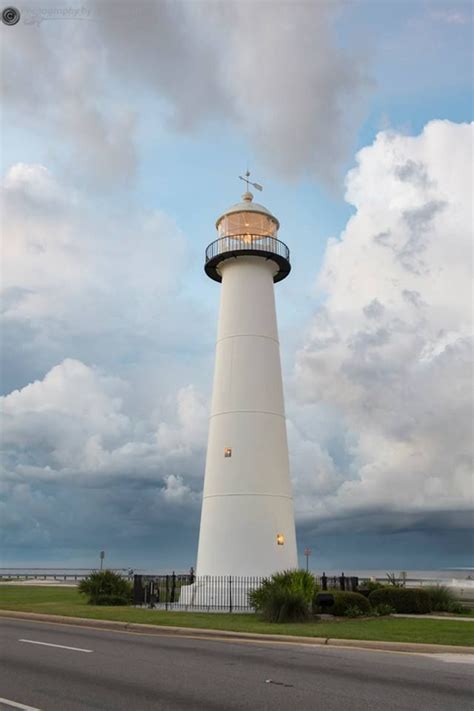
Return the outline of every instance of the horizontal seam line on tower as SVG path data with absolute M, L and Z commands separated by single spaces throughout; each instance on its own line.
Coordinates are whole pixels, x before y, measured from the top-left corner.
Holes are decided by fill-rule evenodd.
M 217 494 L 209 495 L 204 495 L 202 499 L 211 498 L 231 496 L 252 496 L 252 497 L 256 496 L 265 497 L 282 498 L 286 499 L 293 500 L 293 496 L 273 494 L 252 492 L 246 493 L 239 493 L 234 493 Z
M 258 410 L 232 410 L 228 411 L 224 411 L 212 414 L 209 416 L 209 420 L 215 417 L 228 414 L 244 413 L 261 414 L 266 414 L 276 416 L 281 418 L 286 419 L 286 415 L 284 414 L 274 412 L 270 411 Z
M 270 336 L 259 334 L 247 333 L 249 334 L 243 333 L 245 334 L 237 334 L 231 335 L 217 339 L 216 343 L 233 338 L 242 337 L 253 337 L 264 338 L 270 340 L 274 342 L 278 345 L 280 345 L 279 340 L 274 338 Z

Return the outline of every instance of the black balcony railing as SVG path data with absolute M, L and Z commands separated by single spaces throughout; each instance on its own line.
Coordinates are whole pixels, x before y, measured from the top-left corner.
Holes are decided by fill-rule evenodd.
M 221 276 L 217 268 L 220 263 L 226 259 L 246 255 L 262 257 L 273 261 L 280 267 L 274 276 L 274 282 L 278 282 L 286 277 L 291 270 L 289 249 L 285 243 L 271 236 L 264 237 L 251 235 L 237 235 L 235 236 L 221 237 L 213 242 L 207 247 L 205 255 L 205 271 L 208 276 L 218 282 L 222 280 Z

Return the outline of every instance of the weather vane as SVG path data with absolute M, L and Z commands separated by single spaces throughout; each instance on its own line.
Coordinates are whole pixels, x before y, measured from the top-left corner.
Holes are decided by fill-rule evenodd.
M 249 181 L 250 172 L 247 170 L 245 174 L 245 177 L 241 176 L 238 177 L 245 182 L 246 182 L 247 186 L 247 193 L 249 190 L 249 185 L 250 185 L 259 191 L 263 191 L 263 187 L 259 184 L 254 182 Z

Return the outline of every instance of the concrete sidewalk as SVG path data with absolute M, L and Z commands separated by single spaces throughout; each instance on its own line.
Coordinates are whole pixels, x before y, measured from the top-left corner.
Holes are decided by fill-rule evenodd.
M 35 613 L 4 610 L 0 610 L 0 617 L 58 624 L 148 635 L 173 636 L 225 641 L 229 642 L 243 640 L 263 643 L 308 645 L 346 647 L 384 651 L 431 654 L 440 653 L 467 654 L 474 654 L 474 647 L 397 642 L 316 637 L 308 637 L 289 635 L 278 635 L 179 627 L 121 622 Z
M 439 615 L 433 614 L 414 614 L 392 613 L 390 617 L 402 618 L 425 619 L 429 619 L 457 621 L 474 622 L 474 616 L 470 617 L 458 616 L 454 616 L 438 614 Z

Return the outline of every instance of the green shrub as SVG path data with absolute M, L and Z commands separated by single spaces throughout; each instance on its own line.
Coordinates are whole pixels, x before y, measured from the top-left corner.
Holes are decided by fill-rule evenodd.
M 424 588 L 430 595 L 433 611 L 462 612 L 463 610 L 462 606 L 456 599 L 453 591 L 446 587 L 437 585 Z
M 418 614 L 423 614 L 431 612 L 432 608 L 431 597 L 426 589 L 418 588 L 405 588 L 390 586 L 371 592 L 369 596 L 369 601 L 373 608 L 383 604 L 391 606 L 397 613 Z
M 368 597 L 371 592 L 386 587 L 385 585 L 379 582 L 372 580 L 363 580 L 358 587 L 357 593 L 358 592 L 366 597 Z
M 264 580 L 259 588 L 250 592 L 249 597 L 250 603 L 266 622 L 296 622 L 308 620 L 310 613 L 310 605 L 314 592 L 315 584 L 313 576 L 308 572 L 301 570 L 289 570 L 281 573 L 277 573 Z
M 131 603 L 132 599 L 132 588 L 129 582 L 116 573 L 108 570 L 93 572 L 80 582 L 78 588 L 79 592 L 89 597 L 88 603 L 94 605 L 126 605 Z
M 459 614 L 466 613 L 466 610 L 462 603 L 458 601 L 454 601 L 450 603 L 447 611 L 453 613 Z
M 371 610 L 371 605 L 368 599 L 359 593 L 354 592 L 336 591 L 334 596 L 335 600 L 332 610 L 332 614 L 339 616 L 345 615 L 348 609 L 353 608 L 358 608 L 363 614 L 370 614 Z
M 356 608 L 364 615 L 371 613 L 371 606 L 369 600 L 359 593 L 331 590 L 327 592 L 333 596 L 334 602 L 332 606 L 326 607 L 324 608 L 324 612 L 338 616 L 342 616 L 347 615 L 347 611 Z M 317 600 L 317 592 L 313 599 L 313 613 L 319 613 L 323 611 L 319 606 Z

